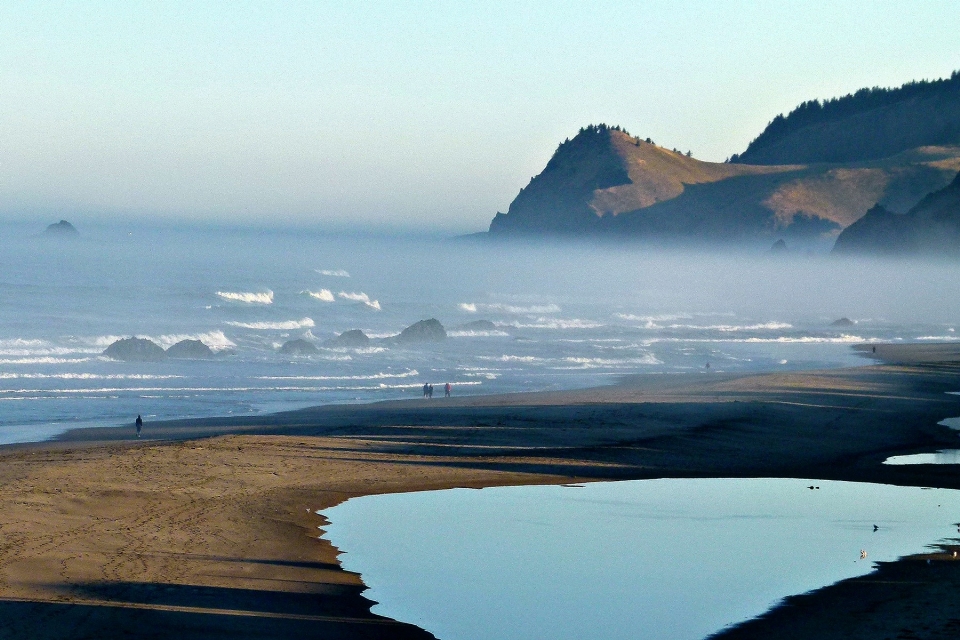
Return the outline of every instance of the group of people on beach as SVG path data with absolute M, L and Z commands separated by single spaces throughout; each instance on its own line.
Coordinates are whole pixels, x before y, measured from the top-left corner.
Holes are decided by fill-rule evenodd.
M 423 398 L 432 398 L 434 389 L 433 384 L 425 383 L 423 387 Z M 135 422 L 136 430 L 136 437 L 140 439 L 143 426 L 143 421 L 141 415 L 138 414 Z M 450 397 L 452 388 L 451 384 L 448 381 L 444 386 L 444 393 L 445 397 Z
M 425 383 L 423 387 L 423 398 L 432 398 L 434 389 L 433 384 Z M 444 393 L 445 397 L 450 397 L 452 386 L 448 381 L 444 386 Z

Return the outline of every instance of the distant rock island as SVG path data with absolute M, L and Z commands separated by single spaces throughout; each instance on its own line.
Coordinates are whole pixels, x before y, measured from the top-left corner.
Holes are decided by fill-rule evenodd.
M 336 348 L 361 348 L 369 346 L 370 339 L 361 329 L 347 330 L 336 337 L 325 342 L 325 346 Z
M 312 343 L 304 339 L 295 339 L 285 342 L 279 349 L 279 353 L 286 355 L 309 355 L 319 353 L 318 348 Z
M 180 341 L 169 347 L 166 351 L 166 357 L 180 359 L 207 359 L 215 357 L 214 352 L 205 344 L 201 340 L 186 339 Z
M 456 327 L 457 330 L 466 331 L 493 331 L 498 330 L 497 325 L 491 321 L 483 319 L 465 323 Z
M 855 322 L 846 317 L 842 317 L 830 323 L 830 327 L 841 328 L 846 328 L 854 326 Z
M 104 356 L 117 360 L 140 362 L 153 362 L 167 359 L 167 354 L 159 345 L 148 339 L 131 337 L 118 340 L 109 345 L 103 352 Z
M 51 237 L 59 237 L 68 238 L 79 237 L 79 233 L 75 227 L 69 222 L 65 220 L 61 220 L 57 223 L 51 224 L 44 230 L 44 236 Z
M 590 125 L 560 145 L 542 172 L 520 191 L 506 213 L 498 213 L 490 224 L 489 237 L 591 236 L 703 243 L 757 243 L 768 248 L 778 238 L 790 243 L 831 242 L 876 203 L 892 213 L 906 213 L 927 194 L 946 187 L 960 168 L 960 71 L 943 80 L 910 83 L 896 89 L 865 89 L 833 100 L 805 102 L 785 116 L 777 116 L 743 153 L 723 163 L 701 162 L 688 152 L 659 146 L 651 140 L 633 136 L 619 126 Z
M 435 319 L 422 320 L 406 328 L 396 337 L 396 341 L 400 343 L 408 343 L 438 342 L 445 340 L 447 336 L 445 329 L 439 321 Z
M 839 255 L 871 254 L 892 256 L 927 255 L 960 256 L 960 172 L 947 187 L 928 195 L 905 214 L 897 214 L 878 204 L 873 207 L 861 218 L 845 229 L 838 237 L 832 253 Z

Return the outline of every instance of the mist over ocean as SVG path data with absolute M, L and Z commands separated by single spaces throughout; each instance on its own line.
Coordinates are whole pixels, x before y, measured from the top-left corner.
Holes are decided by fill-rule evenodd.
M 933 263 L 841 261 L 824 256 L 785 256 L 657 251 L 648 247 L 496 244 L 464 240 L 317 233 L 285 230 L 112 226 L 82 228 L 78 241 L 38 238 L 39 227 L 7 224 L 0 231 L 0 442 L 43 440 L 72 427 L 130 424 L 139 412 L 148 422 L 161 419 L 261 413 L 323 404 L 419 397 L 423 383 L 452 383 L 455 395 L 565 389 L 610 383 L 624 374 L 786 370 L 864 364 L 849 346 L 869 340 L 954 341 L 960 283 L 958 267 Z M 129 336 L 147 337 L 165 347 L 185 338 L 199 339 L 219 353 L 213 360 L 171 360 L 154 363 L 116 362 L 100 355 L 112 341 Z M 450 336 L 444 343 L 402 346 L 384 340 L 418 320 L 438 318 Z M 361 329 L 374 340 L 364 349 L 324 348 L 323 342 L 349 329 Z M 313 356 L 281 356 L 277 347 L 295 337 L 313 341 L 321 351 Z M 462 328 L 477 319 L 492 321 L 496 329 Z M 846 315 L 857 324 L 833 328 L 831 322 Z

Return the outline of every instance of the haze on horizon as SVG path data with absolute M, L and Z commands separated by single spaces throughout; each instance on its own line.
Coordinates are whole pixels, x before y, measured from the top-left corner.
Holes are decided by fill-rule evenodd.
M 0 7 L 0 220 L 170 220 L 220 224 L 272 224 L 468 232 L 481 230 L 545 164 L 558 143 L 588 123 L 620 124 L 635 134 L 716 162 L 744 149 L 772 117 L 808 99 L 836 97 L 866 86 L 896 86 L 911 80 L 945 77 L 960 66 L 956 40 L 960 17 L 952 2 L 932 1 L 909 7 L 886 2 L 709 2 L 527 3 L 229 3 L 9 2 Z

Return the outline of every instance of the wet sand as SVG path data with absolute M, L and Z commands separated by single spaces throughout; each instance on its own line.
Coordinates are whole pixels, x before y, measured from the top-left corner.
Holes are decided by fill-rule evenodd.
M 79 430 L 50 443 L 3 447 L 0 456 L 0 637 L 230 637 L 427 638 L 424 631 L 370 614 L 360 577 L 339 568 L 334 547 L 316 538 L 323 520 L 313 512 L 357 495 L 454 487 L 668 477 L 806 477 L 960 489 L 960 472 L 948 466 L 882 466 L 885 457 L 956 447 L 958 434 L 936 422 L 960 414 L 960 397 L 944 393 L 960 390 L 960 354 L 945 346 L 942 358 L 931 357 L 931 344 L 911 353 L 898 344 L 897 363 L 842 370 L 758 375 L 697 374 L 633 376 L 614 386 L 577 391 L 391 402 L 356 406 L 323 407 L 258 417 L 182 421 L 144 425 L 145 440 L 136 441 L 133 427 Z M 814 605 L 791 604 L 726 633 L 729 638 L 849 638 L 860 617 L 869 637 L 942 637 L 924 632 L 951 628 L 951 607 L 927 605 L 960 588 L 960 563 L 938 554 L 926 579 L 852 580 L 802 597 Z M 863 616 L 851 603 L 845 627 L 828 624 L 837 588 L 863 595 Z M 895 583 L 898 607 L 875 607 L 892 587 Z M 800 612 L 801 625 L 781 612 Z

